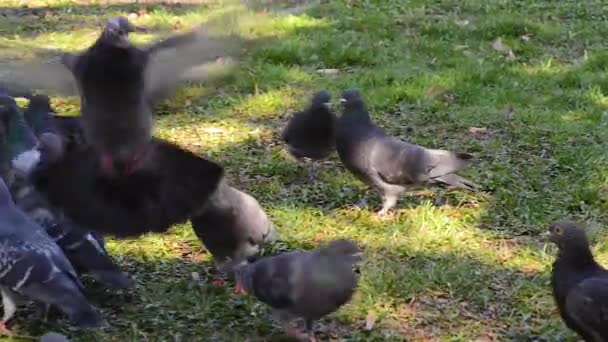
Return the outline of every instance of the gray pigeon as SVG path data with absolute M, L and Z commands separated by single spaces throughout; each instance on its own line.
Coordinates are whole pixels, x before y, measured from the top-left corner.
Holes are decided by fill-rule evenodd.
M 45 304 L 49 306 L 55 306 L 68 316 L 72 322 L 81 327 L 99 327 L 107 325 L 96 309 L 87 302 L 82 287 L 72 266 L 59 247 L 52 240 L 45 231 L 16 207 L 3 180 L 0 180 L 0 219 L 2 223 L 0 231 L 0 287 L 4 310 L 4 314 L 0 326 L 6 330 L 5 323 L 12 318 L 16 310 L 19 297 L 23 296 Z
M 429 149 L 417 145 L 404 142 L 387 134 L 385 130 L 375 125 L 371 120 L 364 102 L 358 90 L 351 89 L 343 92 L 341 101 L 343 105 L 343 114 L 338 120 L 336 142 L 337 151 L 341 160 L 348 170 L 363 182 L 379 191 L 383 197 L 383 206 L 377 215 L 383 215 L 396 205 L 398 198 L 410 187 L 421 184 L 443 184 L 464 189 L 471 190 L 478 188 L 476 184 L 456 174 L 467 165 L 467 161 L 473 157 L 469 154 L 453 152 L 445 150 Z
M 608 341 L 608 271 L 596 262 L 592 254 L 587 237 L 579 224 L 574 222 L 563 221 L 551 224 L 548 234 L 549 240 L 558 246 L 559 252 L 556 260 L 553 265 L 551 282 L 553 290 L 553 294 L 561 316 L 566 325 L 580 335 L 585 341 L 594 342 L 603 342 Z
M 47 333 L 41 337 L 40 342 L 70 342 L 70 341 L 67 337 L 62 334 L 54 332 L 49 332 Z
M 207 203 L 202 213 L 198 214 L 191 219 L 193 229 L 197 236 L 213 256 L 220 271 L 231 275 L 234 267 L 247 261 L 247 259 L 257 254 L 262 243 L 274 241 L 277 237 L 276 233 L 270 220 L 256 199 L 250 195 L 232 187 L 223 179 L 219 185 L 216 191 Z M 223 282 L 220 277 L 216 277 L 214 284 L 220 286 Z
M 309 169 L 309 177 L 311 180 L 315 178 L 315 167 L 316 161 L 326 158 L 335 150 L 335 135 L 336 117 L 329 107 L 331 96 L 328 91 L 322 90 L 314 94 L 311 101 L 310 106 L 303 111 L 295 113 L 289 120 L 282 132 L 281 138 L 285 143 L 289 152 L 296 158 L 301 159 L 305 158 L 312 160 Z
M 356 289 L 359 277 L 355 271 L 356 264 L 360 259 L 360 250 L 354 242 L 349 240 L 337 240 L 320 249 L 312 251 L 298 251 L 286 253 L 260 259 L 254 263 L 237 267 L 235 272 L 236 280 L 236 291 L 240 293 L 251 293 L 261 301 L 274 308 L 285 323 L 288 318 L 296 317 L 305 319 L 306 335 L 310 341 L 315 341 L 314 332 L 314 322 L 319 319 L 337 310 L 350 300 Z M 288 333 L 294 337 L 302 335 L 298 332 L 289 328 Z

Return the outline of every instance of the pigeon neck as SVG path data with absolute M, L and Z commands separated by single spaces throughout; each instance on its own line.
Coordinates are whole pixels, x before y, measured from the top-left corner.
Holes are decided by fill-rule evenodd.
M 343 117 L 346 121 L 354 123 L 362 123 L 371 124 L 371 120 L 368 112 L 364 104 L 358 103 L 354 103 L 356 104 L 351 104 L 346 107 L 344 112 Z
M 8 137 L 9 153 L 11 157 L 15 157 L 21 153 L 34 147 L 36 143 L 35 137 L 29 128 L 22 114 L 18 111 L 14 111 L 11 116 L 9 125 L 8 126 Z
M 576 266 L 577 268 L 581 268 L 598 265 L 597 264 L 591 252 L 590 248 L 588 244 L 571 244 L 573 245 L 564 246 L 560 247 L 558 259 L 562 261 L 567 261 L 568 265 Z

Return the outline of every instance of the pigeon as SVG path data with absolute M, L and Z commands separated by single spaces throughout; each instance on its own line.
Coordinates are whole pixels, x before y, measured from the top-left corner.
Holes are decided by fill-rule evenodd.
M 51 206 L 60 210 L 75 224 L 100 234 L 121 237 L 134 237 L 151 232 L 164 232 L 175 224 L 184 222 L 203 209 L 208 200 L 216 190 L 224 172 L 222 166 L 212 161 L 200 157 L 172 143 L 152 137 L 150 150 L 152 154 L 145 162 L 145 171 L 137 171 L 127 177 L 109 178 L 99 172 L 99 161 L 90 145 L 85 144 L 63 154 L 59 160 L 43 168 L 35 168 L 30 177 L 35 187 L 49 202 Z
M 127 35 L 135 30 L 125 17 L 114 17 L 109 19 L 101 35 L 93 45 L 80 55 L 66 54 L 62 57 L 63 64 L 71 71 L 78 86 L 81 102 L 84 131 L 88 141 L 94 148 L 100 159 L 100 166 L 106 175 L 121 176 L 128 175 L 146 165 L 144 161 L 151 153 L 149 144 L 152 134 L 152 107 L 158 100 L 154 89 L 149 90 L 147 70 L 153 54 L 157 51 L 176 45 L 186 45 L 197 40 L 198 35 L 193 33 L 175 37 L 145 48 L 139 48 L 131 44 Z M 162 93 L 166 93 L 166 86 L 162 86 Z M 171 82 L 169 77 L 163 81 Z
M 226 180 L 222 180 L 216 191 L 206 205 L 202 213 L 196 215 L 191 220 L 194 231 L 198 238 L 213 255 L 219 270 L 224 273 L 231 274 L 235 266 L 245 262 L 259 252 L 259 248 L 262 243 L 275 241 L 277 237 L 276 233 L 270 220 L 256 199 L 250 195 L 228 185 Z M 214 282 L 218 287 L 224 283 L 218 276 Z
M 309 177 L 312 181 L 315 177 L 315 167 L 316 161 L 326 158 L 335 150 L 335 135 L 336 117 L 329 107 L 331 96 L 328 91 L 322 90 L 313 95 L 310 106 L 303 111 L 295 113 L 289 120 L 282 132 L 281 137 L 285 143 L 290 154 L 299 159 L 307 158 L 312 160 L 309 169 Z
M 337 310 L 350 300 L 356 289 L 358 281 L 358 276 L 355 270 L 356 265 L 360 260 L 361 251 L 354 242 L 349 240 L 335 240 L 319 250 L 309 251 L 295 251 L 258 259 L 253 263 L 235 267 L 236 289 L 237 293 L 251 293 L 258 299 L 276 310 L 282 320 L 293 317 L 301 318 L 305 320 L 307 338 L 311 341 L 315 341 L 314 332 L 314 322 L 319 319 Z M 288 333 L 293 336 L 302 336 L 299 332 L 289 328 Z
M 0 219 L 2 223 L 0 231 L 0 288 L 4 310 L 4 315 L 0 324 L 0 329 L 7 333 L 6 322 L 11 319 L 16 311 L 18 301 L 22 296 L 60 309 L 76 326 L 94 328 L 108 325 L 98 312 L 87 300 L 83 292 L 83 287 L 77 277 L 74 269 L 59 247 L 52 240 L 47 233 L 24 213 L 16 207 L 4 181 L 0 179 Z
M 410 187 L 420 184 L 443 184 L 469 190 L 478 189 L 478 185 L 456 174 L 456 172 L 464 168 L 473 156 L 469 154 L 436 149 L 430 149 L 404 142 L 387 134 L 385 130 L 375 125 L 371 120 L 364 102 L 358 90 L 352 89 L 343 92 L 341 101 L 343 105 L 343 113 L 338 120 L 336 135 L 336 146 L 340 160 L 350 172 L 363 182 L 379 191 L 383 197 L 383 207 L 377 214 L 382 216 L 395 206 L 400 195 Z
M 561 316 L 566 325 L 580 335 L 587 342 L 599 342 L 608 341 L 608 271 L 597 263 L 592 254 L 586 234 L 577 222 L 562 221 L 551 224 L 547 234 L 550 241 L 556 244 L 559 250 L 557 258 L 553 265 L 551 281 L 554 298 L 556 302 Z
M 48 332 L 41 337 L 40 342 L 70 342 L 70 340 L 64 335 L 59 333 L 53 332 Z
M 109 19 L 101 35 L 95 43 L 81 55 L 65 54 L 62 60 L 64 64 L 72 73 L 77 83 L 81 98 L 81 106 L 84 129 L 88 141 L 92 144 L 100 158 L 100 166 L 107 175 L 122 174 L 129 174 L 140 167 L 148 152 L 148 143 L 151 139 L 152 117 L 152 109 L 145 98 L 145 71 L 149 57 L 147 52 L 132 45 L 128 39 L 128 33 L 135 30 L 123 16 Z
M 4 158 L 10 157 L 10 166 L 27 174 L 40 162 L 40 153 L 37 140 L 24 118 L 23 114 L 12 96 L 4 95 L 0 95 L 0 116 L 6 124 L 7 134 L 6 138 L 7 142 Z
M 23 114 L 26 121 L 33 131 L 36 136 L 38 137 L 44 133 L 55 133 L 53 119 L 53 110 L 52 110 L 49 97 L 45 95 L 32 95 L 29 99 L 29 103 Z

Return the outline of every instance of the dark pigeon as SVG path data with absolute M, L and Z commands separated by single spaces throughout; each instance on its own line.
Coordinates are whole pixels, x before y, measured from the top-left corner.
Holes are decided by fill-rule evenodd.
M 456 174 L 456 172 L 464 168 L 472 155 L 465 153 L 458 153 L 445 150 L 429 149 L 402 141 L 387 134 L 385 130 L 375 125 L 371 120 L 364 102 L 358 90 L 347 90 L 342 93 L 343 115 L 338 119 L 336 145 L 339 156 L 345 167 L 360 180 L 379 191 L 383 197 L 383 207 L 377 214 L 383 215 L 393 208 L 401 194 L 405 192 L 410 187 L 421 184 L 441 184 L 469 190 L 478 189 L 478 185 Z
M 78 86 L 81 102 L 84 131 L 88 142 L 93 146 L 100 159 L 100 166 L 106 175 L 120 176 L 129 174 L 146 164 L 145 160 L 150 154 L 152 130 L 152 106 L 160 100 L 155 89 L 151 89 L 148 83 L 153 82 L 147 72 L 153 54 L 168 47 L 199 43 L 199 35 L 194 33 L 171 38 L 143 49 L 129 43 L 128 34 L 135 29 L 124 16 L 109 19 L 99 39 L 83 53 L 78 55 L 65 54 L 62 59 L 64 65 L 71 71 Z M 217 50 L 226 44 L 220 41 L 207 46 Z M 176 75 L 169 75 L 162 81 L 172 85 L 171 80 Z M 158 90 L 161 94 L 169 93 L 165 86 L 160 86 Z M 174 61 L 167 64 L 181 64 Z
M 289 120 L 282 132 L 282 139 L 285 143 L 290 154 L 299 159 L 308 159 L 312 160 L 309 170 L 309 177 L 314 180 L 315 174 L 315 162 L 328 157 L 335 149 L 335 141 L 336 117 L 329 107 L 331 96 L 328 91 L 323 90 L 314 94 L 309 107 L 303 111 L 295 113 Z
M 608 271 L 596 262 L 592 254 L 586 234 L 578 223 L 565 221 L 552 224 L 548 233 L 550 241 L 558 245 L 559 251 L 557 258 L 553 265 L 551 282 L 553 290 L 553 294 L 561 316 L 567 326 L 581 336 L 587 342 L 601 342 L 608 341 Z
M 24 113 L 25 120 L 31 128 L 36 136 L 38 137 L 44 133 L 58 133 L 54 128 L 53 115 L 54 111 L 52 110 L 49 97 L 45 95 L 34 95 L 29 98 L 29 103 Z
M 230 186 L 224 179 L 214 194 L 207 203 L 203 212 L 195 216 L 191 220 L 193 228 L 197 236 L 214 257 L 219 270 L 224 273 L 232 274 L 234 267 L 242 263 L 246 263 L 249 258 L 258 254 L 261 244 L 276 240 L 276 235 L 272 223 L 256 199 L 249 195 Z M 219 285 L 224 282 L 218 277 L 214 284 Z
M 32 180 L 37 190 L 42 193 L 52 206 L 59 209 L 77 225 L 105 235 L 112 235 L 120 237 L 137 236 L 150 232 L 163 232 L 169 229 L 172 225 L 186 221 L 196 214 L 200 212 L 216 189 L 223 176 L 223 168 L 214 162 L 204 159 L 171 143 L 153 137 L 151 144 L 151 157 L 145 160 L 145 171 L 138 171 L 128 176 L 117 178 L 109 178 L 99 172 L 98 160 L 91 146 L 86 144 L 64 154 L 61 159 L 45 168 L 36 168 L 32 174 Z
M 5 182 L 0 179 L 0 219 L 2 223 L 0 227 L 0 288 L 2 295 L 4 315 L 1 323 L 3 327 L 16 311 L 18 298 L 23 296 L 45 304 L 59 308 L 72 322 L 81 327 L 97 327 L 106 326 L 105 322 L 96 309 L 87 302 L 81 285 L 72 266 L 59 247 L 52 240 L 45 231 L 15 206 Z
M 110 175 L 130 173 L 139 168 L 140 164 L 147 156 L 152 126 L 152 109 L 145 97 L 145 71 L 149 58 L 147 52 L 132 45 L 128 39 L 128 33 L 135 30 L 124 17 L 110 18 L 101 35 L 93 45 L 80 55 L 67 54 L 63 56 L 63 62 L 73 74 L 80 92 L 83 123 L 86 137 L 100 157 L 100 165 L 106 174 Z
M 356 264 L 360 259 L 360 250 L 353 241 L 345 240 L 337 240 L 320 249 L 312 251 L 300 251 L 285 253 L 270 257 L 262 258 L 252 264 L 236 267 L 237 292 L 244 293 L 251 293 L 261 301 L 274 308 L 283 320 L 294 317 L 304 319 L 309 340 L 315 341 L 313 326 L 315 321 L 337 310 L 350 300 L 356 289 L 358 281 L 358 276 L 355 271 Z M 288 330 L 290 335 L 301 335 L 292 330 Z

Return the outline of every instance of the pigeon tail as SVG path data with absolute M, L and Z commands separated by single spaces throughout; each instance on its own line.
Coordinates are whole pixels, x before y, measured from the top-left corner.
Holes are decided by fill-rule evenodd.
M 432 182 L 437 183 L 441 183 L 463 189 L 468 190 L 474 191 L 480 189 L 480 185 L 477 184 L 467 179 L 456 174 L 448 174 L 438 177 L 431 179 Z
M 455 152 L 445 150 L 431 149 L 426 150 L 431 156 L 430 164 L 435 166 L 429 171 L 429 178 L 436 178 L 459 171 L 468 165 L 468 160 L 473 158 L 472 154 Z
M 325 104 L 330 102 L 331 98 L 331 94 L 327 90 L 323 89 L 313 94 L 312 100 L 311 101 L 312 107 Z

